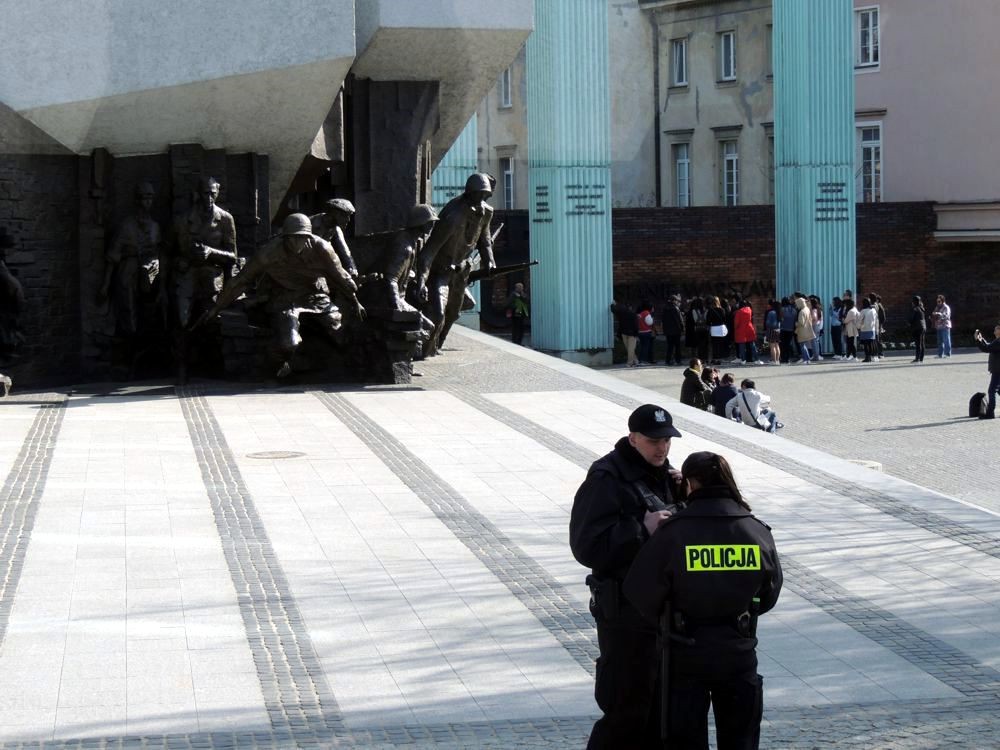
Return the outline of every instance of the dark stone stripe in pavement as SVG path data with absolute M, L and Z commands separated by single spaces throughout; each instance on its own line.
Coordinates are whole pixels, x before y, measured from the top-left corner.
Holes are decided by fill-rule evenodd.
M 186 734 L 101 737 L 48 741 L 11 741 L 0 744 L 3 750 L 154 750 L 231 750 L 247 748 L 274 749 L 339 747 L 378 750 L 419 750 L 423 748 L 438 750 L 467 750 L 471 748 L 534 748 L 576 750 L 584 746 L 596 716 L 577 716 L 529 719 L 361 728 L 344 733 L 325 730 L 307 732 L 297 728 L 275 729 L 264 731 L 203 732 Z
M 0 646 L 4 640 L 27 549 L 30 542 L 39 501 L 42 495 L 60 427 L 65 413 L 65 397 L 58 396 L 62 400 L 38 404 L 38 411 L 0 492 Z
M 594 627 L 589 615 L 582 614 L 573 596 L 497 527 L 467 502 L 464 497 L 428 467 L 399 441 L 339 394 L 320 392 L 312 393 L 386 464 L 460 541 L 464 544 L 559 641 L 581 667 L 593 674 L 598 653 Z
M 329 687 L 285 576 L 233 455 L 207 401 L 195 388 L 179 388 L 178 395 L 223 547 L 272 727 L 293 732 L 297 737 L 311 733 L 345 733 L 339 708 Z
M 870 601 L 853 595 L 830 579 L 815 572 L 786 555 L 782 555 L 782 562 L 786 585 L 808 601 L 879 645 L 891 651 L 948 686 L 967 696 L 1000 693 L 1000 673 L 977 662 L 967 654 L 901 619 Z M 451 384 L 445 387 L 449 392 L 483 413 L 521 433 L 585 469 L 598 458 L 596 454 L 494 402 L 459 385 Z
M 961 650 L 911 624 L 873 603 L 854 595 L 830 579 L 783 555 L 781 559 L 786 585 L 802 597 L 857 632 L 904 659 L 949 687 L 968 697 L 993 697 L 995 707 L 1000 707 L 1000 672 L 982 664 Z

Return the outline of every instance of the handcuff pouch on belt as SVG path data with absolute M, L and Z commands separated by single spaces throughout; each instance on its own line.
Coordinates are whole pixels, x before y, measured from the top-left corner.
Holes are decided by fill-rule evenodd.
M 612 578 L 599 577 L 592 574 L 586 577 L 586 585 L 590 588 L 592 601 L 600 611 L 604 618 L 609 620 L 617 618 L 620 613 L 621 582 Z

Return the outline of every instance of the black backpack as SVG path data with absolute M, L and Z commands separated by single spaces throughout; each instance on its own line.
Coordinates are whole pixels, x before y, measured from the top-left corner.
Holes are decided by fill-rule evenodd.
M 969 418 L 976 418 L 986 416 L 987 402 L 986 393 L 978 392 L 971 397 L 969 404 Z

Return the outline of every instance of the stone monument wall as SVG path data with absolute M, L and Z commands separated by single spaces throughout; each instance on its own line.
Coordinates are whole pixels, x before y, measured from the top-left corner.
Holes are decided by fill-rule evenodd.
M 197 145 L 172 146 L 169 153 L 116 158 L 100 148 L 88 156 L 60 155 L 0 155 L 0 223 L 12 235 L 15 247 L 7 252 L 7 263 L 24 287 L 27 305 L 20 318 L 20 327 L 26 339 L 17 359 L 3 367 L 20 387 L 34 387 L 83 379 L 122 377 L 112 366 L 116 324 L 108 301 L 97 299 L 105 271 L 105 255 L 120 222 L 135 211 L 134 186 L 143 179 L 152 183 L 157 193 L 151 213 L 167 237 L 173 215 L 189 208 L 193 188 L 201 174 L 214 176 L 223 184 L 219 204 L 235 216 L 240 254 L 248 257 L 269 236 L 268 157 L 206 150 Z
M 20 318 L 20 327 L 26 338 L 15 364 L 4 367 L 18 384 L 25 382 L 45 384 L 65 379 L 77 372 L 80 353 L 80 331 L 77 238 L 77 158 L 72 156 L 0 155 L 0 222 L 13 236 L 15 247 L 7 251 L 7 264 L 17 277 L 25 290 L 27 310 Z

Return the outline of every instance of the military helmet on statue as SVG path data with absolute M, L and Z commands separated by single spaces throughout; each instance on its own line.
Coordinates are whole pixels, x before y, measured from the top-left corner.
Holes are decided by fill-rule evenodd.
M 304 214 L 298 213 L 293 213 L 285 218 L 282 227 L 282 235 L 286 236 L 295 235 L 308 235 L 312 234 L 312 226 L 309 217 Z
M 465 193 L 480 192 L 480 191 L 492 194 L 493 190 L 493 184 L 489 175 L 482 173 L 474 173 L 467 180 L 465 188 Z
M 430 222 L 437 222 L 439 218 L 434 208 L 427 204 L 417 204 L 412 207 L 408 213 L 406 228 L 415 228 L 423 226 Z

